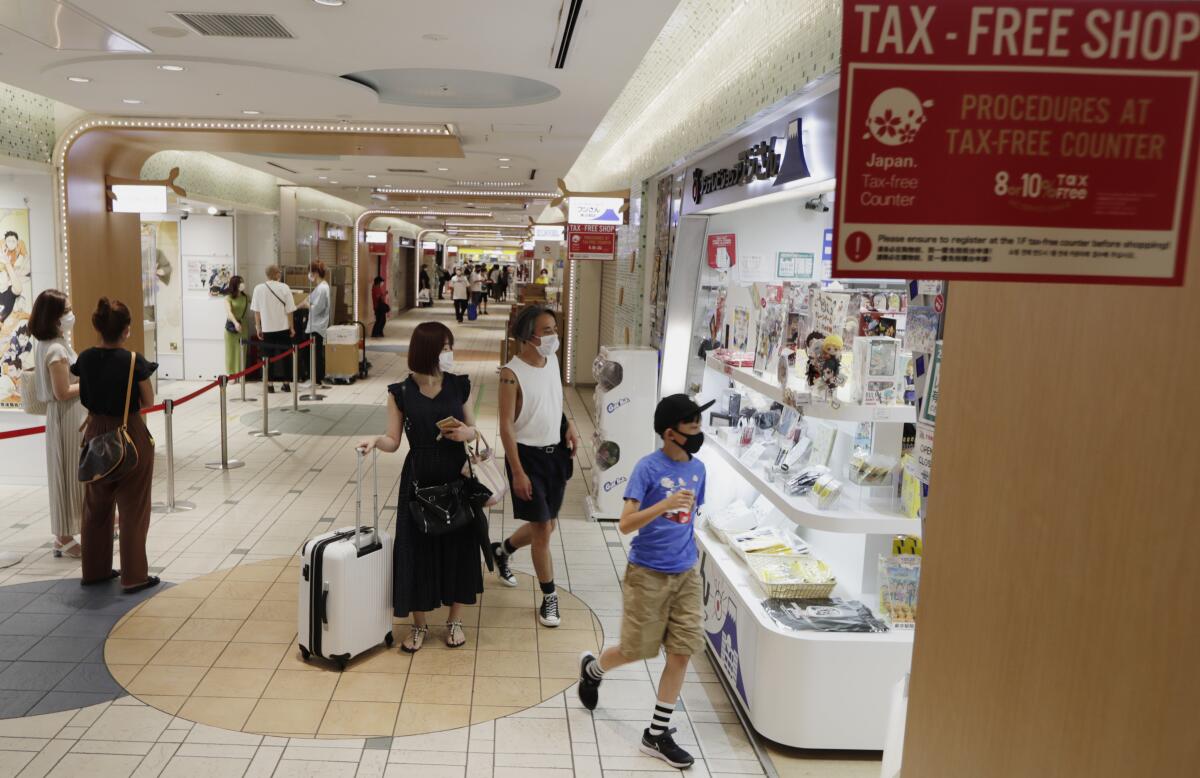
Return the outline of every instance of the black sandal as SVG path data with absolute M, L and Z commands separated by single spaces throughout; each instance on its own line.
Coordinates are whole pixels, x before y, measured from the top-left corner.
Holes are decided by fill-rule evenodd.
M 103 584 L 115 578 L 119 577 L 120 573 L 118 570 L 113 569 L 107 577 L 90 581 L 80 580 L 80 586 L 93 586 Z
M 129 587 L 123 588 L 123 593 L 127 594 L 131 594 L 145 590 L 154 587 L 160 583 L 160 578 L 157 576 L 149 576 L 145 582 Z

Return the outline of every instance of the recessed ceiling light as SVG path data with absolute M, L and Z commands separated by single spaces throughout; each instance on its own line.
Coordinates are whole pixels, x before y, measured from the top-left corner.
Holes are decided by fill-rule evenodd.
M 216 215 L 219 213 L 219 209 L 214 206 L 209 206 L 207 209 L 207 213 L 210 215 Z
M 373 179 L 377 178 L 377 175 L 373 174 L 367 174 L 367 178 L 369 179 Z
M 261 111 L 249 109 L 243 110 L 240 112 L 244 115 L 260 115 Z
M 141 104 L 143 101 L 140 99 L 126 98 L 121 101 L 126 104 L 133 105 Z
M 318 177 L 317 175 L 318 180 L 327 180 L 328 177 L 323 175 L 319 175 Z
M 77 76 L 68 76 L 67 80 L 74 83 L 90 83 L 91 79 L 87 77 Z
M 509 165 L 500 165 L 499 168 L 502 169 L 509 169 L 512 167 Z
M 427 33 L 422 35 L 422 39 L 432 41 L 439 42 L 443 41 L 448 40 L 448 36 L 443 34 L 437 33 Z
M 339 184 L 339 182 L 335 180 L 334 181 L 330 181 L 329 183 L 334 185 Z
M 313 0 L 316 4 L 329 7 L 340 7 L 346 4 L 346 0 Z
M 180 72 L 185 70 L 184 66 L 173 64 L 165 64 L 161 65 L 157 65 L 157 69 L 170 72 Z
M 438 167 L 437 170 L 440 171 L 445 172 L 449 170 L 449 168 L 445 167 Z
M 502 158 L 498 158 L 498 161 L 503 162 L 507 162 L 511 161 L 511 158 L 503 157 Z

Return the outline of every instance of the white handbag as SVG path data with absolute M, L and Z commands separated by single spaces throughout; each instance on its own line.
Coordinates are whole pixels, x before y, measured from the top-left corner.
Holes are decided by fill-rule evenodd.
M 22 408 L 24 412 L 33 415 L 46 415 L 48 410 L 48 403 L 39 399 L 37 375 L 35 369 L 30 368 L 22 371 L 20 377 L 21 382 L 19 388 Z
M 472 476 L 491 492 L 492 496 L 485 502 L 485 508 L 501 503 L 508 491 L 509 485 L 506 475 L 495 457 L 492 448 L 478 431 L 473 450 L 470 444 L 465 444 L 467 449 L 468 461 L 464 469 L 464 475 Z M 479 447 L 482 441 L 483 447 Z

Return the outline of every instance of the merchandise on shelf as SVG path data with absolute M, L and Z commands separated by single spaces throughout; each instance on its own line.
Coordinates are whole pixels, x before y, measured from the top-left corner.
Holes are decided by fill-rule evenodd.
M 878 572 L 880 612 L 891 627 L 897 629 L 911 629 L 915 628 L 918 590 L 921 562 L 921 557 L 916 555 L 896 555 L 890 556 L 880 555 Z
M 843 487 L 842 483 L 829 474 L 825 474 L 815 482 L 809 494 L 809 498 L 818 509 L 825 510 L 833 507 L 842 493 Z
M 850 458 L 849 465 L 849 479 L 854 483 L 861 485 L 878 486 L 890 484 L 897 465 L 897 458 L 873 453 L 866 449 L 856 448 Z
M 763 601 L 764 610 L 783 627 L 799 631 L 878 633 L 887 632 L 889 628 L 859 601 L 838 598 L 778 599 L 772 598 Z
M 758 554 L 745 558 L 752 572 L 754 580 L 769 598 L 781 599 L 829 597 L 836 585 L 836 579 L 828 565 L 821 560 L 808 556 Z

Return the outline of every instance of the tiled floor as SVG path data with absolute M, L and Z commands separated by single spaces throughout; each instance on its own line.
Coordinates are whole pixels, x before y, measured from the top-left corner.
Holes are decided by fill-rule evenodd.
M 427 734 L 337 738 L 285 737 L 234 731 L 240 711 L 231 711 L 226 726 L 212 726 L 163 711 L 131 696 L 77 710 L 0 721 L 0 776 L 402 776 L 485 778 L 560 776 L 651 776 L 675 773 L 637 750 L 637 738 L 651 711 L 661 660 L 634 664 L 609 674 L 595 714 L 583 710 L 571 688 L 533 707 L 491 720 Z M 154 515 L 149 540 L 151 563 L 164 579 L 181 584 L 218 571 L 280 566 L 313 534 L 354 522 L 353 440 L 383 431 L 385 386 L 406 376 L 402 350 L 371 352 L 372 378 L 329 390 L 325 402 L 306 404 L 311 413 L 291 414 L 286 396 L 271 396 L 270 422 L 283 435 L 264 439 L 248 435 L 262 423 L 256 403 L 230 402 L 230 455 L 246 462 L 245 468 L 224 472 L 204 468 L 217 457 L 216 391 L 179 407 L 174 420 L 177 498 L 196 503 L 194 512 Z M 625 548 L 615 528 L 586 521 L 583 508 L 591 465 L 591 420 L 579 395 L 568 392 L 568 407 L 585 441 L 552 549 L 559 584 L 589 606 L 599 619 L 607 643 L 617 640 Z M 699 757 L 691 776 L 765 773 L 706 657 L 689 669 L 682 705 L 673 720 L 678 740 Z M 194 669 L 198 686 L 214 667 L 251 673 L 268 668 L 233 666 L 274 661 L 269 648 L 227 650 L 231 644 L 279 645 L 283 657 L 284 643 L 237 640 L 244 622 L 194 632 L 182 631 L 184 615 L 163 614 L 136 635 L 113 636 L 108 648 L 137 649 L 130 641 L 148 641 L 122 663 L 140 673 L 154 666 L 159 640 L 225 644 L 209 667 L 190 665 L 207 662 L 215 646 L 173 648 L 168 666 Z M 0 570 L 0 587 L 78 577 L 78 563 L 50 557 L 45 488 L 0 487 L 0 548 L 27 552 L 20 564 Z M 390 322 L 385 346 L 403 346 L 415 323 L 432 318 L 448 323 L 459 338 L 455 354 L 477 388 L 479 425 L 496 439 L 496 360 L 504 319 L 499 306 L 476 322 L 458 325 L 444 303 Z M 878 775 L 877 761 L 775 751 L 780 774 L 816 776 Z M 394 507 L 402 456 L 380 457 L 382 502 Z M 161 414 L 149 419 L 157 441 L 155 499 L 165 499 L 165 440 Z M 211 690 L 231 699 L 246 699 L 223 692 L 268 686 L 275 678 L 237 679 L 215 679 Z M 421 718 L 455 725 L 453 704 L 434 696 Z M 492 511 L 492 534 L 498 539 L 516 527 L 507 504 Z M 192 383 L 163 383 L 159 394 L 180 397 L 196 387 Z M 304 700 L 282 700 L 275 710 L 303 716 Z M 174 691 L 175 687 L 153 686 L 164 679 L 149 673 L 143 690 Z M 517 570 L 532 573 L 528 552 L 514 559 Z M 184 697 L 143 691 L 147 697 Z M 188 584 L 216 589 L 218 582 Z M 166 603 L 172 591 L 154 599 Z

